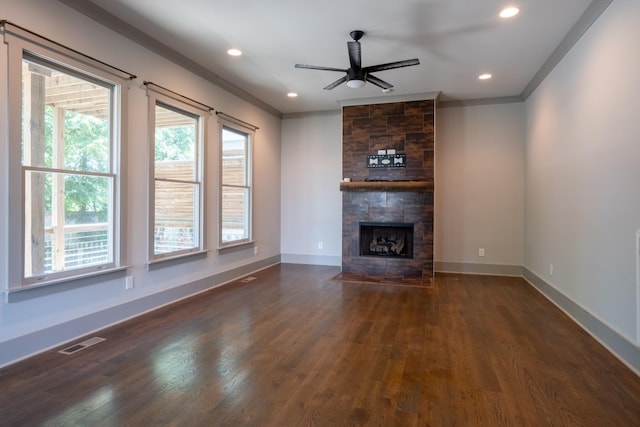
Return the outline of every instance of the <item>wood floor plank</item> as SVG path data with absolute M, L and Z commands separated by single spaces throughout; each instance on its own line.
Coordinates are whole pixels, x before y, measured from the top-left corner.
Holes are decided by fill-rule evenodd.
M 96 333 L 108 340 L 66 357 L 53 349 L 0 370 L 0 426 L 272 426 L 343 425 L 386 426 L 640 426 L 640 379 L 521 278 L 439 274 L 430 288 L 333 281 L 337 268 L 284 264 L 258 272 L 251 283 L 233 282 Z

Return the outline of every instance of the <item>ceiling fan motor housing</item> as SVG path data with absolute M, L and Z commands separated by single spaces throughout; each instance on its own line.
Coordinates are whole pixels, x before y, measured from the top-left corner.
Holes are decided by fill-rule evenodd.
M 363 37 L 364 33 L 364 31 L 359 30 L 355 30 L 350 32 L 350 35 L 354 41 L 358 41 Z

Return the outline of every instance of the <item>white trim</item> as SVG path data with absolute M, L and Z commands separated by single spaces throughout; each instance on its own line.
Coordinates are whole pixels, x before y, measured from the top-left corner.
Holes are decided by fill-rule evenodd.
M 160 257 L 153 260 L 148 261 L 145 265 L 147 271 L 151 271 L 161 266 L 167 265 L 171 264 L 172 265 L 178 262 L 189 261 L 193 260 L 195 258 L 205 257 L 209 254 L 209 250 L 192 250 L 185 253 L 181 253 L 164 257 Z
M 4 367 L 37 354 L 60 346 L 88 335 L 155 310 L 220 286 L 227 285 L 249 274 L 253 275 L 260 271 L 280 263 L 280 256 L 275 256 L 266 259 L 257 261 L 247 265 L 227 270 L 168 289 L 95 312 L 74 319 L 23 335 L 11 338 L 0 343 L 0 368 Z
M 410 102 L 415 101 L 434 100 L 437 102 L 441 92 L 429 92 L 427 93 L 419 93 L 415 94 L 399 95 L 376 97 L 369 98 L 351 99 L 338 100 L 338 104 L 342 107 L 349 106 L 366 105 L 390 103 L 401 102 Z
M 640 230 L 637 230 L 636 233 L 636 340 L 635 342 L 636 346 L 640 347 Z
M 640 348 L 633 341 L 599 318 L 593 313 L 569 297 L 563 292 L 543 279 L 531 270 L 524 268 L 523 279 L 569 317 L 581 328 L 601 344 L 612 354 L 633 371 L 636 375 L 640 376 Z
M 218 112 L 219 134 L 219 179 L 218 220 L 218 254 L 228 251 L 226 249 L 249 244 L 253 244 L 253 200 L 254 196 L 253 173 L 253 149 L 255 141 L 255 131 L 244 125 L 237 123 L 237 119 L 220 112 Z M 248 191 L 247 212 L 246 236 L 242 239 L 226 242 L 221 241 L 223 236 L 222 231 L 223 217 L 222 213 L 223 205 L 222 201 L 223 193 L 223 187 L 231 187 Z M 225 128 L 244 136 L 245 144 L 245 185 L 224 185 L 223 178 L 223 133 Z M 232 120 L 227 119 L 229 116 Z
M 470 263 L 455 262 L 439 261 L 434 261 L 434 272 L 443 273 L 476 274 L 481 275 L 504 276 L 512 276 L 521 277 L 523 274 L 523 267 L 518 265 L 506 265 L 492 264 Z
M 179 94 L 156 84 L 152 82 L 144 82 L 145 87 L 149 90 L 157 93 L 166 99 L 172 99 L 176 101 L 181 105 L 188 105 L 203 112 L 208 113 L 214 110 L 214 108 L 205 104 L 190 98 L 184 95 Z
M 10 288 L 3 291 L 5 296 L 4 301 L 8 303 L 24 299 L 22 298 L 16 298 L 15 295 L 25 295 L 31 291 L 35 291 L 39 289 L 47 288 L 53 285 L 63 285 L 70 284 L 75 281 L 79 281 L 105 275 L 126 271 L 130 266 L 119 266 L 117 267 L 97 268 L 92 271 L 77 274 L 72 277 L 65 277 L 32 284 L 18 288 Z
M 220 111 L 217 111 L 216 114 L 224 121 L 235 124 L 233 127 L 240 127 L 244 129 L 248 129 L 251 133 L 257 131 L 259 127 L 235 117 L 232 116 Z
M 284 265 L 284 263 L 296 264 L 317 265 L 341 267 L 342 263 L 342 255 L 318 255 L 296 254 L 290 254 L 282 253 L 281 256 L 281 261 Z
M 148 139 L 147 150 L 148 186 L 147 219 L 147 270 L 154 264 L 172 260 L 187 258 L 205 251 L 204 231 L 205 221 L 205 190 L 204 167 L 205 151 L 207 136 L 206 132 L 208 119 L 210 111 L 207 106 L 148 82 L 147 86 L 148 108 Z M 176 182 L 193 185 L 197 188 L 197 198 L 194 202 L 194 213 L 197 217 L 194 222 L 194 236 L 197 240 L 197 245 L 191 248 L 160 254 L 155 254 L 155 185 L 157 181 L 166 182 Z M 180 180 L 159 178 L 155 178 L 155 151 L 156 111 L 158 107 L 192 118 L 196 121 L 196 145 L 194 163 L 196 169 L 195 180 Z
M 222 254 L 243 250 L 249 248 L 255 247 L 257 242 L 254 240 L 244 240 L 240 241 L 235 241 L 226 245 L 217 248 L 217 253 L 221 255 Z
M 42 58 L 56 61 L 61 66 L 69 66 L 72 61 L 75 67 L 82 72 L 88 66 L 96 70 L 100 70 L 100 74 L 104 75 L 108 74 L 120 81 L 125 81 L 137 78 L 137 76 L 112 65 L 108 64 L 62 44 L 8 21 L 4 21 L 2 26 L 6 43 L 22 41 L 33 48 L 27 50 L 37 56 L 40 54 L 36 52 L 47 52 L 42 54 Z
M 7 260 L 5 272 L 0 279 L 4 284 L 3 288 L 7 291 L 52 285 L 75 280 L 97 270 L 108 271 L 121 268 L 124 252 L 121 247 L 124 242 L 122 232 L 124 222 L 121 199 L 126 183 L 120 175 L 124 142 L 126 134 L 126 105 L 125 87 L 129 88 L 131 75 L 37 35 L 32 35 L 19 28 L 9 30 L 5 27 L 3 32 L 7 50 L 7 78 L 7 155 L 8 167 L 5 175 L 8 186 L 7 222 L 3 225 L 6 229 Z M 108 217 L 111 245 L 109 249 L 110 262 L 85 268 L 71 269 L 44 274 L 45 278 L 33 276 L 25 277 L 25 238 L 24 167 L 20 161 L 22 144 L 8 141 L 22 141 L 22 64 L 24 59 L 55 69 L 79 79 L 99 84 L 109 91 L 110 101 L 110 113 L 109 170 L 108 174 L 77 171 L 61 171 L 65 173 L 76 173 L 94 176 L 107 176 L 112 178 L 110 193 L 110 206 Z M 45 172 L 50 173 L 52 169 L 46 168 Z

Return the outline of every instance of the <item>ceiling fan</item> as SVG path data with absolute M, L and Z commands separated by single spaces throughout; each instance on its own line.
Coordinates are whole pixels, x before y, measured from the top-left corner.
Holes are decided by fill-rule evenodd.
M 353 30 L 350 35 L 354 41 L 347 42 L 350 65 L 349 69 L 342 69 L 330 67 L 300 64 L 295 64 L 295 68 L 300 68 L 341 72 L 346 73 L 343 77 L 324 87 L 325 90 L 330 90 L 345 82 L 350 88 L 359 88 L 365 85 L 365 82 L 369 82 L 385 90 L 393 89 L 393 85 L 370 74 L 374 72 L 415 65 L 419 65 L 419 59 L 412 59 L 388 63 L 365 67 L 361 66 L 361 46 L 359 41 L 365 33 L 360 30 Z

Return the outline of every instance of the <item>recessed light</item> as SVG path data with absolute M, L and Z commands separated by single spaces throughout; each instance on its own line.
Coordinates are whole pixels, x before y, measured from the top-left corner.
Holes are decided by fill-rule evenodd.
M 519 9 L 516 7 L 505 7 L 498 15 L 502 18 L 510 18 L 515 16 L 519 13 Z
M 242 55 L 242 51 L 238 49 L 234 48 L 230 49 L 226 52 L 231 56 L 240 56 Z
M 298 97 L 298 94 L 295 92 L 291 92 L 287 93 L 287 95 L 289 98 L 294 98 Z
M 486 73 L 485 73 L 478 76 L 478 79 L 483 80 L 487 80 L 492 78 L 492 74 Z

